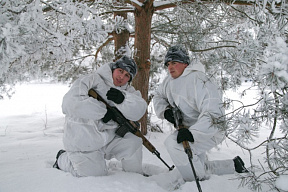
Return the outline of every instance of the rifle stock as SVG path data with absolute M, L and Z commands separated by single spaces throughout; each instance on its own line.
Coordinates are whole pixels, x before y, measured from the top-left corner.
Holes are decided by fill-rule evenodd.
M 174 169 L 174 164 L 171 168 L 160 156 L 160 154 L 156 149 L 145 137 L 140 131 L 139 128 L 139 123 L 135 121 L 131 121 L 125 118 L 121 112 L 116 108 L 109 105 L 94 89 L 90 89 L 88 92 L 88 94 L 89 96 L 102 102 L 106 105 L 107 108 L 111 109 L 116 117 L 115 120 L 113 119 L 115 121 L 118 123 L 119 127 L 124 126 L 129 129 L 128 130 L 128 131 L 141 138 L 144 146 L 153 154 L 155 154 L 169 169 L 169 171 Z M 119 135 L 123 137 L 125 135 Z M 117 129 L 116 132 L 117 134 Z

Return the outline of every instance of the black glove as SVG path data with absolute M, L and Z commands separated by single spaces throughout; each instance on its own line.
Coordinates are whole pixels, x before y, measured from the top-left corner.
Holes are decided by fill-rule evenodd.
M 124 96 L 122 92 L 117 89 L 113 88 L 110 88 L 110 89 L 107 93 L 106 95 L 108 100 L 110 100 L 116 103 L 117 104 L 118 104 L 122 103 L 125 97 Z
M 114 115 L 113 111 L 109 108 L 107 108 L 107 112 L 106 113 L 102 119 L 103 122 L 106 123 L 112 119 L 116 118 L 114 116 Z
M 189 130 L 185 128 L 182 128 L 178 130 L 177 141 L 177 143 L 182 143 L 180 142 L 187 141 L 194 142 L 194 139 L 192 134 Z
M 175 121 L 172 109 L 168 108 L 170 109 L 166 109 L 164 113 L 164 118 L 171 123 L 174 124 L 175 127 Z

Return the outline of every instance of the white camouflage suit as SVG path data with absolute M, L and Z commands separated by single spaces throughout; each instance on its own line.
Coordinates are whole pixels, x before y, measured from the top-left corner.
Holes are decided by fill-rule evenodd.
M 193 163 L 198 176 L 201 179 L 208 179 L 208 172 L 218 174 L 218 175 L 232 173 L 234 172 L 234 165 L 233 160 L 227 160 L 210 162 L 206 161 L 206 152 L 220 143 L 224 137 L 224 132 L 222 131 L 211 123 L 211 115 L 214 117 L 219 117 L 223 115 L 222 98 L 221 92 L 218 90 L 218 86 L 209 80 L 204 73 L 204 66 L 200 63 L 188 65 L 183 72 L 182 75 L 174 79 L 169 75 L 164 79 L 162 84 L 158 88 L 153 98 L 154 110 L 159 118 L 164 119 L 164 113 L 168 106 L 176 107 L 175 105 L 180 109 L 183 119 L 183 124 L 188 127 L 194 138 L 194 142 L 193 144 L 189 142 L 193 153 Z M 182 143 L 178 144 L 177 141 L 177 137 L 178 131 L 174 131 L 165 141 L 165 145 L 175 165 L 181 174 L 184 180 L 189 181 L 195 180 L 192 171 L 187 155 L 184 151 Z
M 134 121 L 138 121 L 145 113 L 147 106 L 145 100 L 141 97 L 141 93 L 128 84 L 120 87 L 114 87 L 112 75 L 111 64 L 105 64 L 98 69 L 95 73 L 81 77 L 75 81 L 70 90 L 64 95 L 62 106 L 62 110 L 65 115 L 65 120 L 63 141 L 66 152 L 61 155 L 58 160 L 58 165 L 60 169 L 67 172 L 71 172 L 75 176 L 79 177 L 86 176 L 101 176 L 107 174 L 106 159 L 115 158 L 122 162 L 123 171 L 136 172 L 142 173 L 142 139 L 131 133 L 127 133 L 123 138 L 115 135 L 115 131 L 118 127 L 117 123 L 111 120 L 107 123 L 103 123 L 102 119 L 107 112 L 105 104 L 93 98 L 88 96 L 88 90 L 92 88 L 103 98 L 106 100 L 109 105 L 114 106 L 128 119 Z M 121 104 L 117 104 L 107 99 L 106 94 L 111 87 L 121 90 L 126 98 Z

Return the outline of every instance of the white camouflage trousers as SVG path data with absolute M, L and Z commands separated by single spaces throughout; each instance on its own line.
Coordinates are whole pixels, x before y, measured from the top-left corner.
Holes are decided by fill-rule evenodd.
M 108 144 L 102 148 L 98 150 L 94 151 L 83 152 L 79 151 L 75 152 L 67 152 L 62 154 L 58 159 L 58 165 L 60 169 L 64 171 L 69 172 L 73 175 L 78 177 L 93 176 L 102 176 L 107 175 L 108 171 L 107 172 L 106 160 L 110 160 L 111 158 L 115 158 L 120 161 L 121 161 L 123 170 L 129 172 L 143 173 L 142 168 L 142 139 L 138 137 L 131 133 L 126 133 L 123 138 L 117 136 Z
M 232 159 L 227 160 L 207 161 L 206 152 L 214 147 L 215 147 L 215 143 L 212 139 L 204 142 L 198 143 L 194 143 L 192 144 L 189 142 L 193 155 L 192 163 L 193 163 L 196 173 L 200 180 L 208 179 L 210 174 L 222 175 L 225 174 L 232 174 L 235 172 L 234 163 Z M 184 150 L 182 143 L 178 144 L 177 141 L 177 131 L 167 137 L 165 141 L 165 145 L 168 152 L 173 162 L 179 171 L 185 181 L 191 181 L 195 180 L 190 163 L 189 162 L 188 157 Z

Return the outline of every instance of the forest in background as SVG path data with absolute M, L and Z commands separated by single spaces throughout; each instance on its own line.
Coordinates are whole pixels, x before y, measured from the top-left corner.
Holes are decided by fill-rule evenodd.
M 42 80 L 59 81 L 71 83 L 82 74 L 90 73 L 106 62 L 110 62 L 125 54 L 134 57 L 140 71 L 133 82 L 134 86 L 141 91 L 143 97 L 149 104 L 153 96 L 153 92 L 161 80 L 161 73 L 165 70 L 163 66 L 163 59 L 168 47 L 175 44 L 180 44 L 188 49 L 192 62 L 201 62 L 205 65 L 208 75 L 216 79 L 224 92 L 230 89 L 237 89 L 244 80 L 252 82 L 251 87 L 243 91 L 244 96 L 249 89 L 257 89 L 259 93 L 256 102 L 247 106 L 232 98 L 223 98 L 226 109 L 232 111 L 226 114 L 225 128 L 228 138 L 239 145 L 252 156 L 255 149 L 261 147 L 265 147 L 266 161 L 267 165 L 263 166 L 262 174 L 254 174 L 252 162 L 251 173 L 242 178 L 244 184 L 251 185 L 251 189 L 259 189 L 260 183 L 274 182 L 277 177 L 287 174 L 288 160 L 287 154 L 288 146 L 287 138 L 288 128 L 288 103 L 287 84 L 288 80 L 287 15 L 288 7 L 285 0 L 279 1 L 272 0 L 244 1 L 157 1 L 150 0 L 128 1 L 84 1 L 60 0 L 56 1 L 44 0 L 21 0 L 16 2 L 11 0 L 0 0 L 1 17 L 0 24 L 0 97 L 13 96 L 15 84 L 21 82 L 29 82 L 33 80 Z M 264 123 L 272 129 L 265 140 L 255 147 L 249 148 L 247 144 L 253 143 Z M 141 122 L 144 134 L 158 126 L 149 124 L 149 110 Z M 279 137 L 274 135 L 277 130 L 282 133 Z

